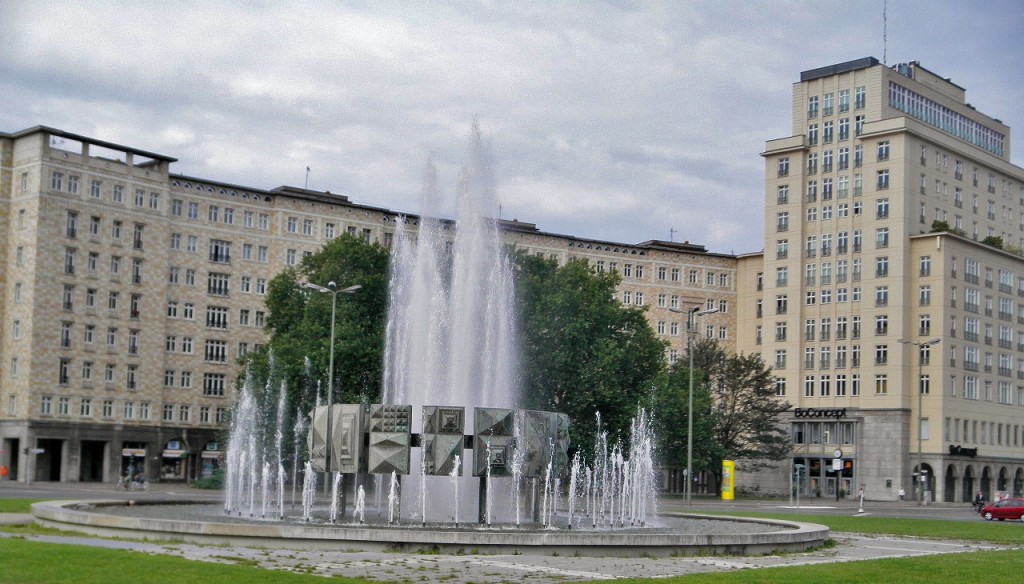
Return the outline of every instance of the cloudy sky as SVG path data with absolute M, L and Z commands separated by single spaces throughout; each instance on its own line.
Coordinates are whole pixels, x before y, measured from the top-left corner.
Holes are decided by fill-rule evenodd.
M 764 141 L 790 135 L 791 85 L 804 70 L 886 52 L 888 64 L 913 60 L 967 89 L 969 102 L 1019 131 L 1024 125 L 1024 4 L 1018 0 L 888 0 L 887 47 L 883 45 L 883 0 L 833 2 L 690 0 L 655 2 L 542 1 L 472 2 L 147 2 L 2 0 L 0 10 L 0 133 L 46 125 L 179 158 L 173 172 L 261 188 L 304 184 L 309 165 L 309 187 L 347 195 L 359 203 L 418 213 L 424 163 L 433 154 L 444 190 L 454 194 L 459 168 L 465 162 L 471 123 L 477 117 L 493 153 L 502 218 L 534 222 L 545 231 L 630 243 L 654 239 L 688 240 L 725 254 L 762 249 Z M 1024 166 L 1019 146 L 1012 162 Z

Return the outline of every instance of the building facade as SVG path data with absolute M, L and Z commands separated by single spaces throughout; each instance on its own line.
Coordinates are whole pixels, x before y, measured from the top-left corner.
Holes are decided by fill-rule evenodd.
M 792 430 L 791 463 L 756 478 L 761 489 L 786 493 L 794 468 L 803 468 L 803 493 L 830 496 L 864 487 L 868 498 L 895 499 L 901 487 L 910 495 L 922 490 L 931 501 L 967 501 L 980 489 L 990 499 L 997 490 L 1020 495 L 1024 486 L 1024 318 L 1024 170 L 1010 163 L 1010 128 L 966 103 L 964 89 L 913 62 L 889 67 L 867 58 L 804 72 L 793 88 L 793 134 L 766 143 L 764 252 L 738 258 L 739 290 L 757 290 L 749 297 L 740 293 L 738 351 L 760 352 L 777 373 L 776 393 L 795 406 L 783 422 Z
M 264 296 L 269 279 L 344 232 L 390 247 L 400 220 L 415 227 L 417 216 L 351 202 L 347 197 L 289 187 L 263 190 L 171 173 L 174 158 L 55 129 L 38 127 L 0 136 L 0 438 L 0 464 L 12 480 L 115 481 L 121 476 L 143 474 L 150 480 L 187 481 L 210 473 L 224 450 L 222 431 L 232 409 L 239 357 L 266 340 Z M 699 305 L 721 309 L 702 323 L 703 332 L 734 347 L 736 286 L 735 259 L 688 243 L 650 241 L 634 245 L 592 240 L 542 232 L 533 224 L 505 220 L 502 224 L 507 241 L 521 250 L 564 262 L 572 258 L 588 258 L 597 270 L 618 270 L 623 278 L 619 293 L 624 303 L 647 307 L 652 326 L 669 344 L 669 361 L 686 351 L 686 310 Z

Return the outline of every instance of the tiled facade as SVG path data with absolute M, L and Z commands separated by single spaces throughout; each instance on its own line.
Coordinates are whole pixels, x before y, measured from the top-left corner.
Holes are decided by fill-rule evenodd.
M 0 137 L 3 236 L 0 240 L 0 310 L 5 324 L 0 338 L 0 463 L 17 480 L 115 481 L 123 472 L 143 472 L 152 480 L 187 480 L 206 473 L 224 446 L 216 442 L 232 403 L 238 357 L 266 340 L 262 327 L 267 313 L 263 303 L 266 284 L 275 274 L 344 232 L 390 247 L 399 220 L 415 224 L 417 217 L 350 202 L 347 197 L 286 187 L 266 191 L 171 173 L 173 158 L 48 128 L 34 128 Z M 722 313 L 706 317 L 704 333 L 734 344 L 736 293 L 735 261 L 731 256 L 711 254 L 692 244 L 654 241 L 629 245 L 544 233 L 531 224 L 510 221 L 503 224 L 509 244 L 563 262 L 576 257 L 588 258 L 598 270 L 618 270 L 624 278 L 620 291 L 622 302 L 648 306 L 651 323 L 670 344 L 670 360 L 683 352 L 686 340 L 685 311 L 695 305 L 719 307 Z
M 1024 170 L 1009 163 L 1010 128 L 968 105 L 963 89 L 914 63 L 887 67 L 870 58 L 804 72 L 793 88 L 793 136 L 768 141 L 765 151 L 765 248 L 759 256 L 739 259 L 742 290 L 757 289 L 756 297 L 741 296 L 738 351 L 760 351 L 778 375 L 777 393 L 795 406 L 786 420 L 794 439 L 792 462 L 810 470 L 804 493 L 835 493 L 834 457 L 843 460 L 843 490 L 855 492 L 863 484 L 869 498 L 895 499 L 901 486 L 913 494 L 919 457 L 927 474 L 926 490 L 938 501 L 968 501 L 977 490 L 1019 493 L 1024 489 L 1024 262 L 1021 257 L 980 243 L 988 236 L 1000 237 L 1007 249 L 1020 250 L 1024 237 Z M 787 492 L 791 465 L 783 464 L 777 471 L 753 478 L 763 491 Z M 963 234 L 930 234 L 933 221 L 944 221 Z

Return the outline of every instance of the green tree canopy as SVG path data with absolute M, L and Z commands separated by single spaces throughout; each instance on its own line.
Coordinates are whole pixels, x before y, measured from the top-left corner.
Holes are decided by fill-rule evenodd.
M 338 290 L 357 285 L 362 288 L 352 294 L 338 293 L 335 315 L 334 372 L 334 403 L 357 403 L 364 399 L 378 401 L 380 393 L 388 278 L 389 252 L 378 244 L 370 244 L 355 236 L 344 235 L 329 242 L 318 252 L 304 258 L 299 266 L 281 272 L 269 282 L 266 300 L 268 311 L 267 326 L 278 376 L 270 385 L 283 381 L 288 383 L 290 411 L 306 411 L 314 404 L 316 380 L 323 380 L 322 393 L 326 396 L 330 354 L 332 295 L 301 287 L 306 281 L 326 288 L 329 282 L 335 282 Z M 267 379 L 267 349 L 251 353 L 256 379 Z M 305 363 L 307 356 L 311 362 L 311 376 L 307 374 Z
M 687 463 L 687 440 L 689 405 L 690 371 L 688 361 L 681 359 L 667 369 L 651 403 L 655 416 L 655 428 L 661 464 L 668 468 L 683 469 Z M 724 458 L 714 439 L 714 410 L 711 394 L 704 380 L 704 374 L 695 367 L 693 371 L 694 398 L 693 403 L 693 456 L 692 465 L 695 473 L 712 469 L 715 460 L 720 460 Z
M 520 253 L 515 257 L 524 389 L 528 407 L 567 413 L 571 419 L 571 442 L 586 455 L 591 455 L 596 426 L 595 413 L 600 412 L 611 441 L 628 436 L 629 423 L 638 405 L 647 403 L 656 379 L 663 366 L 665 343 L 657 338 L 646 320 L 644 308 L 625 305 L 616 300 L 617 273 L 595 273 L 584 260 L 572 260 L 561 267 L 554 261 Z
M 792 404 L 775 396 L 774 379 L 771 370 L 758 355 L 729 355 L 714 339 L 704 339 L 693 344 L 695 366 L 705 373 L 713 404 L 712 410 L 714 450 L 715 459 L 709 460 L 707 468 L 720 468 L 721 460 L 735 460 L 743 470 L 756 470 L 788 455 L 791 444 L 788 430 L 781 425 L 779 415 L 790 408 Z M 712 473 L 716 478 L 716 487 L 720 488 L 721 473 Z

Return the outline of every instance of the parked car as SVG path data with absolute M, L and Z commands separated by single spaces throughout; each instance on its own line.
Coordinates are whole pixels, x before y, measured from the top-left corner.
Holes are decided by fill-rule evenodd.
M 984 506 L 981 510 L 981 515 L 987 520 L 997 519 L 1001 521 L 1007 519 L 1024 520 L 1024 498 L 1007 498 Z

